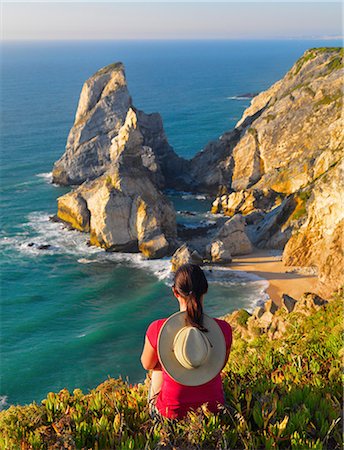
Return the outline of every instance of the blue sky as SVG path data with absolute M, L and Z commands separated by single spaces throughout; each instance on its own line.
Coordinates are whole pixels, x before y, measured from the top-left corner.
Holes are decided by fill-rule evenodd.
M 138 1 L 117 2 L 73 1 L 54 2 L 50 1 L 36 2 L 31 1 L 21 2 L 11 1 L 2 2 L 2 40 L 16 40 L 37 39 L 42 40 L 73 39 L 284 39 L 306 38 L 317 39 L 337 38 L 343 35 L 342 3 L 331 1 L 326 2 L 316 1 L 303 2 L 295 1 L 284 2 L 275 0 L 266 2 L 250 1 L 233 2 L 229 1 L 212 2 L 194 1 L 185 2 L 177 1 L 172 3 L 163 1 L 148 2 Z

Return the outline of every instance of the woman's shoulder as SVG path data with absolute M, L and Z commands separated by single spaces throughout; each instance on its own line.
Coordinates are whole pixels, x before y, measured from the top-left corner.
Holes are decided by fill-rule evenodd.
M 150 324 L 147 329 L 146 333 L 148 336 L 155 335 L 157 336 L 162 326 L 167 319 L 168 318 L 164 318 L 162 319 L 158 319 L 150 323 Z
M 226 338 L 227 345 L 229 345 L 231 344 L 232 336 L 232 328 L 230 324 L 226 321 L 222 319 L 219 319 L 215 318 L 216 323 L 217 322 Z
M 153 348 L 156 348 L 157 344 L 157 340 L 159 332 L 163 324 L 167 319 L 168 318 L 163 318 L 165 319 L 158 319 L 152 322 L 151 323 L 148 327 L 146 333 L 146 335 Z
M 213 319 L 218 323 L 218 324 L 221 328 L 232 329 L 231 325 L 225 320 L 216 318 Z

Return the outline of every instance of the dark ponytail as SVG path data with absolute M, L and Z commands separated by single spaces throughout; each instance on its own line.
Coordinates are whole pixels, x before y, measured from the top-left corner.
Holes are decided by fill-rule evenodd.
M 192 326 L 196 327 L 202 331 L 209 331 L 203 327 L 203 309 L 201 301 L 202 295 L 206 293 L 208 289 L 208 283 L 203 271 L 199 266 L 191 264 L 184 264 L 177 269 L 174 279 L 174 286 L 176 290 L 186 301 L 186 310 L 187 314 L 186 321 L 186 325 Z

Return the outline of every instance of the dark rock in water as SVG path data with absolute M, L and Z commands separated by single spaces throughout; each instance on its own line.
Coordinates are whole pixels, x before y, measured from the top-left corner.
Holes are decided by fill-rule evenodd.
M 53 247 L 49 244 L 43 244 L 39 245 L 36 247 L 40 250 L 48 250 L 52 248 Z
M 188 211 L 180 211 L 177 213 L 181 215 L 192 216 L 196 216 L 197 214 L 196 212 Z
M 188 227 L 184 225 L 180 224 L 177 225 L 177 233 L 179 238 L 184 239 L 191 239 L 197 237 L 203 237 L 207 236 L 208 232 L 213 229 L 217 227 L 216 222 L 215 224 L 211 223 L 206 226 Z
M 61 218 L 60 220 L 59 218 L 56 214 L 52 216 L 49 216 L 49 220 L 52 222 L 61 222 Z
M 240 94 L 236 97 L 241 98 L 252 98 L 258 95 L 260 93 L 243 93 L 245 94 Z
M 54 247 L 50 244 L 37 244 L 33 242 L 31 242 L 26 245 L 29 247 L 34 247 L 38 249 L 39 250 L 48 250 L 53 248 Z

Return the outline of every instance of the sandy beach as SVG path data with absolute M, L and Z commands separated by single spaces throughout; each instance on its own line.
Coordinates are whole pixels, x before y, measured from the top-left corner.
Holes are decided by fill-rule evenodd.
M 316 286 L 317 284 L 317 277 L 312 275 L 305 275 L 297 273 L 293 273 L 287 272 L 287 268 L 282 261 L 282 253 L 277 254 L 277 251 L 263 250 L 257 250 L 248 255 L 238 256 L 234 257 L 232 263 L 228 266 L 232 270 L 239 270 L 254 274 L 269 281 L 269 285 L 266 291 L 272 300 L 279 306 L 281 302 L 282 294 L 286 294 L 298 300 L 302 294 L 306 292 L 317 292 Z

